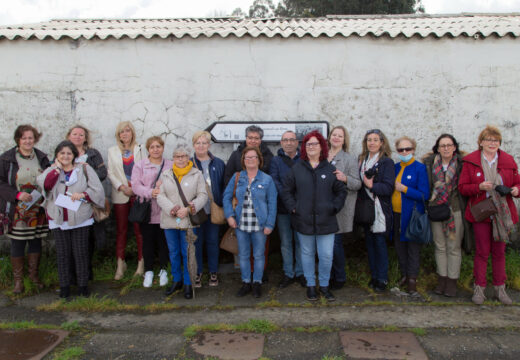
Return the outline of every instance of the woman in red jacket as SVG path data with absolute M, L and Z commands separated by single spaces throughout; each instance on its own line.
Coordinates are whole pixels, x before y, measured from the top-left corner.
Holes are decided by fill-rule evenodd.
M 496 298 L 505 305 L 513 303 L 505 291 L 506 274 L 505 269 L 505 250 L 513 225 L 518 222 L 518 214 L 511 196 L 518 197 L 520 185 L 520 178 L 517 165 L 513 157 L 500 149 L 502 138 L 500 131 L 496 127 L 488 125 L 480 134 L 478 138 L 479 149 L 463 158 L 463 166 L 459 182 L 459 190 L 462 195 L 470 197 L 465 212 L 465 218 L 473 224 L 476 248 L 474 262 L 474 272 L 475 282 L 472 300 L 475 304 L 482 304 L 486 298 L 484 294 L 486 283 L 487 262 L 490 252 L 492 257 L 493 284 Z M 487 198 L 491 198 L 497 209 L 497 213 L 477 223 L 470 208 Z

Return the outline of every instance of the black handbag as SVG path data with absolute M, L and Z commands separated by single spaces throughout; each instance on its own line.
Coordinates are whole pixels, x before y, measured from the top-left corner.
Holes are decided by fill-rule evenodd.
M 428 205 L 427 210 L 428 217 L 431 221 L 438 222 L 445 221 L 449 219 L 451 215 L 451 210 L 448 204 L 446 203 L 442 203 L 444 204 L 434 205 Z
M 358 224 L 365 225 L 372 225 L 375 220 L 375 202 L 370 197 L 361 199 L 358 195 L 355 206 L 354 222 Z M 363 189 L 360 191 L 364 191 Z
M 129 213 L 128 217 L 128 221 L 132 222 L 143 223 L 149 223 L 151 218 L 151 199 L 142 198 L 137 196 L 131 207 Z M 163 161 L 158 173 L 157 177 L 153 183 L 152 188 L 154 188 L 156 183 L 160 176 L 164 165 L 164 161 Z
M 427 244 L 433 241 L 433 237 L 431 229 L 430 222 L 426 213 L 422 214 L 416 209 L 416 205 L 414 202 L 414 207 L 411 218 L 405 233 L 405 237 L 414 242 L 421 244 Z
M 206 213 L 202 207 L 196 214 L 191 214 L 190 210 L 189 215 L 190 221 L 192 225 L 200 225 L 207 221 L 208 217 Z M 191 207 L 186 199 L 180 184 L 176 176 L 174 174 L 174 178 L 178 188 L 179 194 L 182 200 L 185 207 Z

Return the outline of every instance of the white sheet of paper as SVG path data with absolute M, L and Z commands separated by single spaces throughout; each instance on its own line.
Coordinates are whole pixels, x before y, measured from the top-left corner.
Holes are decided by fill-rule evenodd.
M 32 201 L 28 202 L 22 202 L 20 207 L 25 210 L 29 209 L 41 198 L 42 194 L 35 189 L 29 194 L 32 196 Z
M 79 208 L 81 204 L 81 201 L 77 200 L 76 201 L 72 201 L 70 197 L 59 193 L 58 197 L 55 202 L 55 205 L 60 206 L 72 211 L 76 212 Z

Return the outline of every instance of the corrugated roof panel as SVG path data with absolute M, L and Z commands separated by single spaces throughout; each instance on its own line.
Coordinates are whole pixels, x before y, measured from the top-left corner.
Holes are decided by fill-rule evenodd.
M 255 37 L 263 36 L 268 37 L 280 36 L 286 38 L 293 36 L 300 37 L 309 36 L 316 37 L 323 36 L 332 37 L 339 36 L 348 37 L 354 35 L 362 36 L 372 35 L 378 37 L 385 36 L 396 37 L 400 36 L 411 37 L 418 35 L 422 37 L 471 36 L 478 34 L 485 36 L 496 35 L 500 37 L 509 36 L 520 37 L 520 14 L 508 14 L 411 15 L 372 15 L 350 16 L 331 16 L 324 18 L 292 18 L 254 19 L 218 18 L 198 19 L 194 18 L 174 19 L 89 19 L 53 20 L 36 24 L 30 24 L 11 26 L 0 26 L 0 37 L 11 40 L 36 38 L 42 40 L 48 38 L 58 40 L 62 38 L 77 39 L 81 37 L 87 39 L 96 38 L 103 39 L 128 37 L 134 39 L 140 37 L 151 38 L 155 36 L 166 38 L 173 36 L 177 38 L 188 36 L 192 38 L 217 36 L 226 37 L 232 35 L 238 37 L 248 36 Z

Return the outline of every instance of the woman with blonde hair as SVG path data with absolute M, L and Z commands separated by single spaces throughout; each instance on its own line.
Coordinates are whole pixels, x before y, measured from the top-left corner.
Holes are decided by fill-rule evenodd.
M 336 169 L 334 173 L 337 179 L 345 184 L 347 189 L 347 196 L 343 207 L 336 217 L 338 222 L 339 230 L 335 235 L 334 242 L 333 258 L 331 274 L 329 285 L 331 289 L 341 289 L 346 281 L 345 265 L 346 265 L 343 243 L 343 234 L 352 232 L 355 207 L 358 191 L 361 187 L 361 183 L 356 158 L 348 152 L 350 143 L 349 134 L 345 127 L 341 126 L 336 126 L 331 131 L 329 135 L 328 142 L 330 149 L 328 155 L 328 160 Z
M 136 134 L 135 129 L 131 122 L 127 121 L 123 121 L 118 124 L 116 128 L 115 135 L 117 145 L 108 149 L 108 176 L 112 185 L 112 189 L 111 198 L 114 205 L 114 211 L 116 219 L 116 246 L 117 268 L 114 279 L 119 280 L 123 277 L 127 267 L 125 260 L 125 250 L 127 241 L 128 223 L 128 217 L 130 209 L 135 198 L 131 183 L 132 170 L 135 162 L 139 161 L 145 157 L 144 150 L 141 145 L 136 142 Z M 136 238 L 138 254 L 138 266 L 134 275 L 144 275 L 144 263 L 142 253 L 142 237 L 138 223 L 133 223 L 134 233 Z
M 203 247 L 206 246 L 209 272 L 209 286 L 217 286 L 218 282 L 219 238 L 218 238 L 220 226 L 211 222 L 211 201 L 214 201 L 216 205 L 222 207 L 224 184 L 223 180 L 225 168 L 225 163 L 219 158 L 214 156 L 209 150 L 211 142 L 211 136 L 209 132 L 205 131 L 196 131 L 192 138 L 192 143 L 195 151 L 192 160 L 194 166 L 202 172 L 206 185 L 206 189 L 208 193 L 208 200 L 204 207 L 209 219 L 194 231 L 197 236 L 195 245 L 198 270 L 193 287 L 202 287 L 201 281 L 203 269 Z
M 520 181 L 517 164 L 511 155 L 500 149 L 502 141 L 502 136 L 498 128 L 489 125 L 478 135 L 478 149 L 463 158 L 463 165 L 459 183 L 459 190 L 462 195 L 469 197 L 468 205 L 465 211 L 465 217 L 473 226 L 475 237 L 474 275 L 475 281 L 472 301 L 480 306 L 486 298 L 484 292 L 487 284 L 487 268 L 488 258 L 491 253 L 492 260 L 492 276 L 495 296 L 501 303 L 509 305 L 513 303 L 505 289 L 506 274 L 505 267 L 505 249 L 511 232 L 518 219 L 517 209 L 513 201 L 513 197 L 519 197 Z M 496 210 L 494 214 L 481 219 L 474 216 L 471 209 L 484 201 L 492 202 L 486 208 L 494 206 Z

